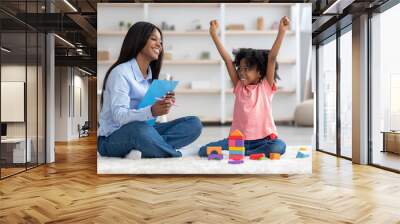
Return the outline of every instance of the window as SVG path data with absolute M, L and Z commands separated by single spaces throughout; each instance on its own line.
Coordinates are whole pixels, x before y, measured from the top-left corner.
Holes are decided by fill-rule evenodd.
M 372 38 L 371 58 L 372 62 L 371 83 L 371 96 L 370 100 L 371 108 L 370 115 L 372 124 L 370 126 L 372 145 L 372 163 L 381 166 L 397 170 L 400 170 L 400 102 L 399 98 L 400 94 L 400 64 L 398 61 L 400 49 L 400 45 L 398 41 L 400 38 L 400 33 L 393 27 L 398 27 L 397 23 L 400 21 L 400 5 L 397 5 L 380 14 L 374 15 L 371 20 Z
M 319 63 L 318 72 L 318 106 L 318 145 L 320 150 L 336 154 L 336 84 L 336 41 L 335 39 L 323 45 L 318 48 L 318 65 Z
M 341 141 L 340 154 L 345 157 L 352 158 L 352 34 L 351 30 L 341 35 L 340 40 L 340 120 L 341 122 L 340 127 Z

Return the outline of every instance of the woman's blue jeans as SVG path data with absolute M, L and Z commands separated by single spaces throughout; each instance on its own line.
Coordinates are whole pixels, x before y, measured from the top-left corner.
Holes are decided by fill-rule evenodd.
M 188 116 L 164 123 L 157 124 L 153 126 L 141 121 L 130 122 L 108 136 L 99 136 L 97 144 L 98 151 L 102 156 L 117 157 L 124 157 L 133 149 L 141 151 L 142 155 L 142 158 L 155 158 L 178 157 L 182 156 L 181 152 L 176 150 L 192 143 L 201 135 L 202 125 L 198 118 L 193 116 Z

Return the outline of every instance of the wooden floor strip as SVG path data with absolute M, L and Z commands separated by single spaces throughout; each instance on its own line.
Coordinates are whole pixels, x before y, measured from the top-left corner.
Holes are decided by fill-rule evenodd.
M 400 175 L 369 166 L 356 165 L 347 160 L 340 159 L 320 152 L 313 152 L 313 174 L 307 175 L 158 175 L 96 175 L 96 140 L 93 136 L 76 141 L 56 144 L 56 163 L 42 166 L 0 181 L 0 223 L 386 223 L 400 223 Z

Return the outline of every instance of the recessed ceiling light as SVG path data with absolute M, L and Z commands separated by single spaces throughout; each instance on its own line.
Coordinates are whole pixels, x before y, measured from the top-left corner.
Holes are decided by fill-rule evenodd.
M 78 10 L 69 2 L 67 1 L 69 0 L 64 0 L 64 1 L 73 11 L 78 12 Z
M 75 48 L 75 45 L 74 45 L 65 39 L 60 36 L 56 34 L 54 34 L 55 36 L 56 37 L 65 43 L 73 48 Z
M 12 51 L 4 47 L 1 47 L 1 51 L 3 51 L 7 53 L 10 53 Z
M 93 75 L 89 72 L 85 70 L 78 67 L 78 71 L 79 70 L 84 73 L 90 76 L 91 76 Z
M 322 14 L 342 14 L 344 9 L 354 2 L 356 0 L 337 0 L 331 4 Z

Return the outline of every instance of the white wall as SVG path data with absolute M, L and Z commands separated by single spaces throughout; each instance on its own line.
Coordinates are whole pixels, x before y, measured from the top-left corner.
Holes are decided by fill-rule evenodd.
M 56 126 L 55 141 L 67 141 L 78 138 L 78 124 L 83 125 L 88 119 L 88 78 L 84 76 L 79 70 L 69 67 L 56 67 L 55 96 L 55 120 Z M 81 104 L 82 113 L 80 113 L 79 106 Z
M 55 70 L 55 141 L 68 141 L 68 106 L 69 108 L 68 102 L 69 98 L 68 93 L 68 87 L 70 83 L 68 73 L 68 67 L 56 67 Z
M 312 49 L 311 45 L 312 39 L 312 33 L 310 21 L 312 21 L 312 16 L 311 9 L 312 5 L 311 4 L 299 4 L 300 10 L 300 32 L 299 36 L 300 40 L 300 54 L 299 61 L 300 71 L 299 84 L 300 98 L 302 101 L 305 97 L 305 89 L 307 80 L 310 78 L 311 68 Z

